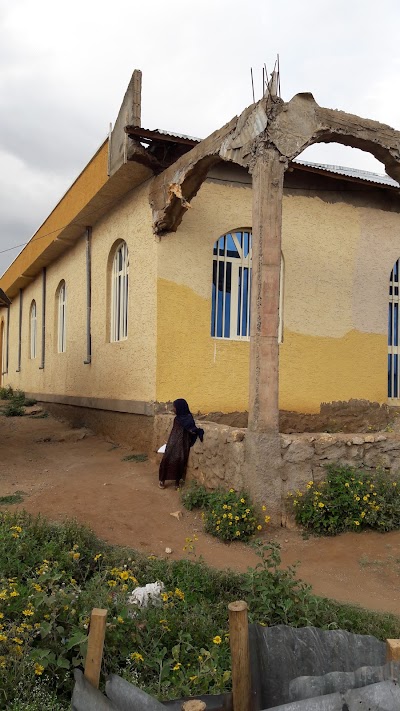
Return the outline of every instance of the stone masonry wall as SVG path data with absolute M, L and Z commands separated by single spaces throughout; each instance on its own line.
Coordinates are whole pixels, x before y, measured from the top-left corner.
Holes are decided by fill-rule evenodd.
M 371 469 L 382 467 L 394 474 L 400 473 L 400 434 L 383 432 L 370 434 L 349 434 L 345 433 L 329 434 L 300 434 L 280 435 L 282 461 L 280 471 L 271 475 L 280 477 L 281 483 L 281 495 L 280 516 L 276 516 L 274 523 L 288 525 L 285 507 L 287 493 L 296 489 L 303 489 L 309 480 L 321 480 L 325 475 L 325 466 L 330 463 L 336 463 Z M 205 431 L 204 443 L 197 441 L 189 456 L 188 479 L 195 479 L 209 488 L 250 488 L 246 480 L 245 451 L 246 429 L 231 427 L 210 422 L 200 422 Z M 154 425 L 153 452 L 166 442 L 172 426 L 173 415 L 156 415 Z M 263 498 L 268 506 L 268 490 Z

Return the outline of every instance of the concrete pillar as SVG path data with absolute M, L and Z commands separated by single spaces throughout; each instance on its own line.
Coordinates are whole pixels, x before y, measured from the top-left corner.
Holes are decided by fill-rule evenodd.
M 245 485 L 254 499 L 260 503 L 265 503 L 273 523 L 280 525 L 284 508 L 282 494 L 282 465 L 279 428 L 279 295 L 281 260 L 281 236 L 283 181 L 286 163 L 281 161 L 279 153 L 273 149 L 266 148 L 258 155 L 252 172 L 253 180 L 253 240 L 250 348 L 249 401 L 249 419 L 246 443 Z
M 253 222 L 252 229 L 253 237 L 250 349 L 249 414 L 249 430 L 261 433 L 279 433 L 279 348 L 278 344 L 279 326 L 279 295 L 281 260 L 281 235 L 283 184 L 285 165 L 280 159 L 279 153 L 273 149 L 265 149 L 257 159 L 252 172 L 253 182 Z

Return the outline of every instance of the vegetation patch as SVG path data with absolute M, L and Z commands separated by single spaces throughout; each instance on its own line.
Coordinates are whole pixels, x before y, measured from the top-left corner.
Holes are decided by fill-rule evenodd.
M 17 504 L 22 502 L 25 494 L 25 492 L 21 491 L 17 491 L 13 494 L 4 496 L 0 496 L 0 505 L 8 505 Z
M 8 400 L 12 399 L 13 394 L 13 390 L 11 386 L 9 385 L 5 387 L 0 387 L 0 400 Z
M 148 458 L 146 454 L 130 454 L 122 458 L 122 461 L 126 461 L 141 462 L 147 461 Z M 113 450 L 116 447 L 112 447 Z
M 72 521 L 58 525 L 20 511 L 0 513 L 0 708 L 15 711 L 61 711 L 69 708 L 73 682 L 72 673 L 74 666 L 82 666 L 86 651 L 89 618 L 92 607 L 103 607 L 108 609 L 103 671 L 117 673 L 162 700 L 204 693 L 220 693 L 230 689 L 230 661 L 227 604 L 235 599 L 244 599 L 249 603 L 250 619 L 266 625 L 287 624 L 296 626 L 313 625 L 325 629 L 343 628 L 356 633 L 372 634 L 382 639 L 400 637 L 400 620 L 394 616 L 364 611 L 360 608 L 342 605 L 313 595 L 309 586 L 297 579 L 294 565 L 282 570 L 279 546 L 275 543 L 254 543 L 259 559 L 259 565 L 243 574 L 211 569 L 195 557 L 195 540 L 189 542 L 189 558 L 177 561 L 147 557 L 134 551 L 109 546 L 98 540 L 90 530 Z M 161 580 L 165 586 L 158 606 L 130 609 L 128 598 L 134 587 Z
M 255 533 L 263 530 L 263 526 L 260 522 L 261 517 L 246 492 L 236 492 L 232 487 L 229 491 L 223 490 L 209 491 L 203 486 L 194 481 L 187 490 L 182 493 L 182 501 L 185 507 L 190 510 L 197 508 L 203 509 L 202 516 L 204 523 L 205 530 L 212 535 L 226 542 L 235 540 L 248 541 Z M 262 506 L 264 527 L 269 523 L 270 517 L 265 515 L 266 507 Z
M 289 494 L 297 523 L 318 534 L 335 535 L 344 531 L 360 531 L 367 528 L 382 531 L 388 531 L 400 528 L 400 479 L 389 476 L 388 472 L 382 469 L 371 471 L 360 470 L 346 466 L 332 465 L 327 466 L 326 480 L 318 482 L 309 481 L 305 490 Z
M 3 414 L 7 417 L 23 416 L 25 412 L 24 408 L 35 405 L 37 401 L 33 399 L 26 398 L 24 392 L 20 390 L 13 390 L 11 386 L 8 386 L 4 388 L 0 388 L 0 400 L 4 400 L 8 401 L 3 410 Z

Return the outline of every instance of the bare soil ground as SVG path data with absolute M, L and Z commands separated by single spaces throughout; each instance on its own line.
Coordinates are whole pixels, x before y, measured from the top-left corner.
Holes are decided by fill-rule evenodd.
M 23 508 L 32 513 L 42 513 L 52 520 L 73 517 L 90 526 L 98 536 L 112 543 L 130 546 L 149 554 L 164 555 L 167 547 L 172 549 L 171 558 L 184 558 L 185 538 L 197 535 L 196 554 L 202 556 L 211 566 L 242 571 L 257 562 L 256 556 L 248 546 L 238 543 L 227 545 L 204 533 L 199 513 L 184 511 L 178 494 L 172 487 L 161 491 L 157 485 L 157 465 L 151 462 L 136 463 L 122 460 L 130 451 L 82 430 L 75 430 L 49 416 L 45 419 L 34 419 L 28 416 L 13 418 L 0 416 L 0 497 L 24 491 L 24 502 L 9 508 Z M 359 534 L 351 533 L 332 538 L 303 538 L 300 532 L 281 529 L 270 529 L 266 537 L 281 543 L 283 566 L 299 560 L 298 576 L 312 585 L 315 593 L 377 610 L 400 613 L 400 531 L 386 534 L 371 532 Z M 169 514 L 183 510 L 183 516 L 179 520 Z

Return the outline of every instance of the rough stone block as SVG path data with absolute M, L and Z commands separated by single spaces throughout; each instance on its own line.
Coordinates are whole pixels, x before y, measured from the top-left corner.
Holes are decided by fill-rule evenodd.
M 314 448 L 310 444 L 306 442 L 301 440 L 297 440 L 292 442 L 289 447 L 285 451 L 283 456 L 284 460 L 289 462 L 294 463 L 306 461 L 310 459 L 314 456 Z

